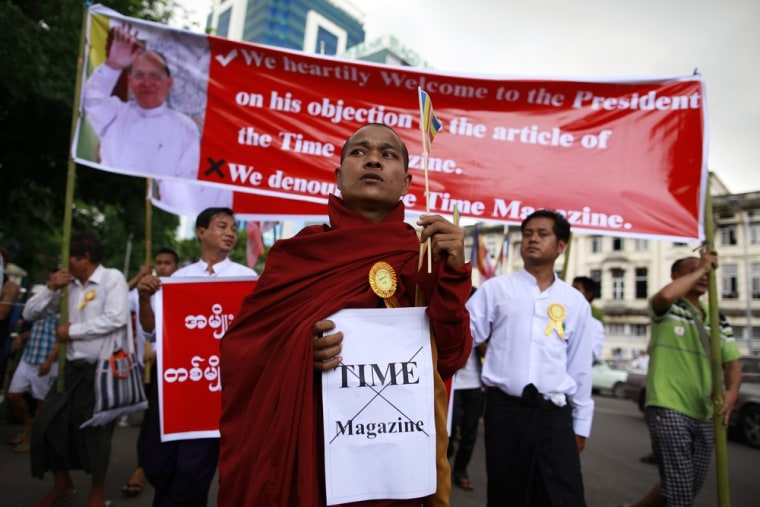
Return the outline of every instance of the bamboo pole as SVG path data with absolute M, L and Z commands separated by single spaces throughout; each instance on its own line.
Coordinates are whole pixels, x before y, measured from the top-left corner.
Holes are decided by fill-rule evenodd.
M 730 507 L 730 490 L 728 468 L 727 429 L 723 422 L 723 417 L 717 414 L 724 403 L 724 385 L 719 318 L 717 279 L 715 269 L 709 273 L 708 281 L 709 315 L 711 340 L 711 365 L 714 414 L 713 419 L 715 438 L 716 468 L 717 477 L 718 507 Z M 708 177 L 705 206 L 705 249 L 714 250 L 714 228 L 712 202 L 709 181 Z
M 150 197 L 152 181 L 150 178 L 146 178 L 145 207 L 145 248 L 144 265 L 148 266 L 152 264 L 152 209 Z M 145 339 L 144 350 L 144 363 L 143 382 L 148 385 L 151 380 L 151 363 L 150 365 L 151 343 Z M 138 309 L 138 320 L 139 318 L 139 307 Z
M 71 231 L 72 227 L 73 205 L 76 174 L 76 165 L 70 150 L 68 159 L 62 234 L 61 257 L 62 266 L 68 270 L 69 263 Z M 72 109 L 71 133 L 69 146 L 73 147 L 79 114 L 81 95 L 84 60 L 84 50 L 86 38 L 87 20 L 90 9 L 86 8 L 84 10 L 80 36 L 80 41 L 76 69 L 75 92 Z M 65 388 L 64 384 L 67 347 L 65 343 L 61 343 L 58 352 L 58 368 L 57 391 L 62 394 Z M 60 313 L 60 323 L 65 324 L 69 322 L 68 307 L 68 288 L 63 286 Z

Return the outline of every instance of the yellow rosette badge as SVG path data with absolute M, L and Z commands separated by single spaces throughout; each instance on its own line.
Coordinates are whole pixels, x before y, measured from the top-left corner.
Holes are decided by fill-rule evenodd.
M 78 304 L 77 309 L 81 310 L 91 301 L 95 299 L 96 295 L 96 291 L 92 289 L 90 290 L 89 290 L 85 293 L 83 301 Z
M 564 339 L 565 335 L 564 328 L 564 319 L 566 318 L 567 312 L 564 306 L 558 303 L 554 303 L 549 306 L 547 312 L 551 321 L 547 327 L 544 335 L 549 336 L 553 330 L 556 330 L 557 334 L 560 339 Z
M 385 262 L 381 261 L 373 265 L 369 273 L 369 282 L 372 289 L 375 294 L 384 299 L 386 306 L 390 308 L 399 307 L 394 295 L 397 288 L 397 280 L 395 272 L 391 265 Z

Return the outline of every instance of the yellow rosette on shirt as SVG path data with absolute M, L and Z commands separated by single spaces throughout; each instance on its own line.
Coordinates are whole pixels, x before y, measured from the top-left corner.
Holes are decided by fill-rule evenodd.
M 77 308 L 78 310 L 82 310 L 89 302 L 95 299 L 96 295 L 96 294 L 95 290 L 91 289 L 92 290 L 89 290 L 85 293 L 83 301 L 78 304 Z
M 397 288 L 397 280 L 395 272 L 392 266 L 386 262 L 380 261 L 373 265 L 369 273 L 369 283 L 374 293 L 383 299 L 387 308 L 395 308 L 399 306 L 398 302 L 394 296 Z
M 556 330 L 557 334 L 560 339 L 564 339 L 565 335 L 564 328 L 564 320 L 567 316 L 567 312 L 564 306 L 558 303 L 554 303 L 549 306 L 547 312 L 551 322 L 550 322 L 545 331 L 545 335 L 549 336 L 553 330 Z

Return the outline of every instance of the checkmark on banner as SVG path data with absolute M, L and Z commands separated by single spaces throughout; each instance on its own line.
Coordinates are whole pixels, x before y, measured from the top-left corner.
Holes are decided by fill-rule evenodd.
M 367 384 L 364 386 L 371 389 L 375 394 L 354 416 L 349 419 L 349 421 L 353 421 L 370 405 L 379 397 L 385 401 L 392 408 L 408 421 L 414 423 L 413 419 L 409 416 L 400 408 L 383 395 L 383 391 L 392 384 L 386 384 L 379 390 L 372 385 Z M 407 362 L 412 362 L 414 359 L 424 348 L 420 347 Z M 347 371 L 351 373 L 356 379 L 360 379 L 360 376 L 352 370 L 347 368 Z M 337 432 L 328 443 L 332 444 L 339 435 L 341 433 Z M 419 429 L 422 433 L 429 437 L 430 436 L 424 429 Z M 345 366 L 341 361 L 341 366 Z
M 233 50 L 229 52 L 226 56 L 222 55 L 218 55 L 214 58 L 224 67 L 226 67 L 237 55 L 237 51 L 238 50 L 234 49 Z

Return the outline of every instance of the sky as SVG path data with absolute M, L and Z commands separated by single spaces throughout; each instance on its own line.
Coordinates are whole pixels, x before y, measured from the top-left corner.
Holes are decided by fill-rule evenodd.
M 704 82 L 707 96 L 708 168 L 715 172 L 732 193 L 760 191 L 760 164 L 752 151 L 760 142 L 760 33 L 756 26 L 760 16 L 760 2 L 755 0 L 540 0 L 533 2 L 505 0 L 349 0 L 353 5 L 365 13 L 364 24 L 367 41 L 388 33 L 396 36 L 403 45 L 414 50 L 435 70 L 447 73 L 473 74 L 519 78 L 530 77 L 587 80 L 606 78 L 691 75 L 697 68 Z M 212 0 L 177 0 L 195 15 L 190 18 L 203 28 Z

